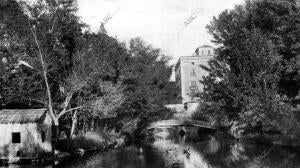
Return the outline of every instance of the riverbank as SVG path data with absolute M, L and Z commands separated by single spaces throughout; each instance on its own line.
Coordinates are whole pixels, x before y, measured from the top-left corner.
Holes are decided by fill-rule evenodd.
M 275 129 L 266 129 L 255 127 L 239 127 L 234 124 L 226 123 L 215 125 L 215 123 L 213 123 L 217 129 L 220 134 L 220 132 L 238 141 L 251 143 L 254 144 L 259 144 L 272 146 L 285 147 L 295 147 L 300 148 L 300 130 L 296 129 L 300 127 L 295 127 L 295 130 L 292 130 L 284 132 L 283 130 Z
M 124 134 L 111 133 L 109 134 L 101 134 L 94 132 L 89 132 L 84 135 L 75 137 L 71 139 L 62 139 L 58 140 L 55 151 L 54 156 L 55 160 L 60 160 L 75 156 L 82 156 L 88 154 L 107 151 L 111 149 L 115 149 L 123 147 L 127 145 L 130 141 L 130 137 Z
M 287 134 L 282 134 L 280 131 L 276 130 L 263 131 L 253 132 L 253 131 L 248 132 L 242 129 L 238 130 L 238 131 L 234 128 L 232 126 L 222 130 L 223 131 L 227 133 L 235 139 L 239 141 L 253 143 L 267 145 L 275 146 L 288 147 L 299 147 L 300 149 L 300 139 L 299 135 L 295 133 Z
M 237 139 L 240 141 L 254 143 L 259 144 L 276 146 L 283 147 L 289 147 L 293 148 L 295 147 L 300 148 L 300 142 L 299 138 L 293 137 L 294 136 L 289 137 L 281 135 L 264 135 L 254 134 L 250 134 Z

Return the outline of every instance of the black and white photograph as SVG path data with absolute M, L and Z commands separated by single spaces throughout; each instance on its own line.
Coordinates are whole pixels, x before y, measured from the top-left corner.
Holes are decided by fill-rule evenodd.
M 0 168 L 300 168 L 300 0 L 0 0 Z

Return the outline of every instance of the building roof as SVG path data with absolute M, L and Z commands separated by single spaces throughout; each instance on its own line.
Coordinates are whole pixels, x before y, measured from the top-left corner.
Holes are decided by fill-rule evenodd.
M 202 45 L 197 48 L 214 48 L 212 46 L 206 45 Z
M 182 56 L 178 59 L 181 60 L 202 60 L 209 59 L 214 55 L 205 55 L 201 56 L 203 55 L 199 56 L 195 55 L 197 56 Z
M 212 55 L 208 56 L 210 55 L 205 55 L 207 56 L 181 56 L 178 60 L 175 66 L 175 71 L 179 66 L 181 61 L 186 60 L 194 60 L 198 62 L 198 61 L 202 62 L 205 61 L 205 62 L 210 59 L 211 59 Z
M 43 120 L 46 114 L 46 109 L 44 108 L 40 109 L 4 109 L 0 110 L 0 124 L 17 123 L 34 123 L 39 122 Z

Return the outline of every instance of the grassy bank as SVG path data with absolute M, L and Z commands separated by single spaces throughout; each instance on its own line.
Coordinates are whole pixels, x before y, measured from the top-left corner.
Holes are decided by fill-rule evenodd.
M 56 154 L 67 153 L 73 155 L 75 154 L 82 155 L 89 152 L 102 151 L 113 148 L 117 148 L 121 147 L 125 145 L 129 142 L 128 137 L 120 133 L 116 133 L 114 130 L 110 131 L 106 130 L 97 130 L 99 131 L 92 132 L 88 132 L 83 135 L 80 135 L 75 137 L 71 139 L 62 139 L 58 140 L 56 147 Z

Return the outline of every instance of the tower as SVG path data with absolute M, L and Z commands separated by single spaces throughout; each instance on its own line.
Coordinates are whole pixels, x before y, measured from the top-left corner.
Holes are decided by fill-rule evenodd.
M 202 65 L 207 66 L 210 59 L 211 60 L 214 56 L 214 48 L 210 46 L 206 45 L 202 45 L 196 49 L 194 54 L 191 56 L 181 56 L 178 61 L 175 67 L 175 73 L 176 85 L 181 96 L 182 103 L 194 102 L 200 99 L 197 97 L 197 93 L 202 92 L 203 90 L 203 86 L 200 82 L 200 81 L 203 77 L 204 76 L 208 75 L 208 72 L 201 68 L 200 65 Z

